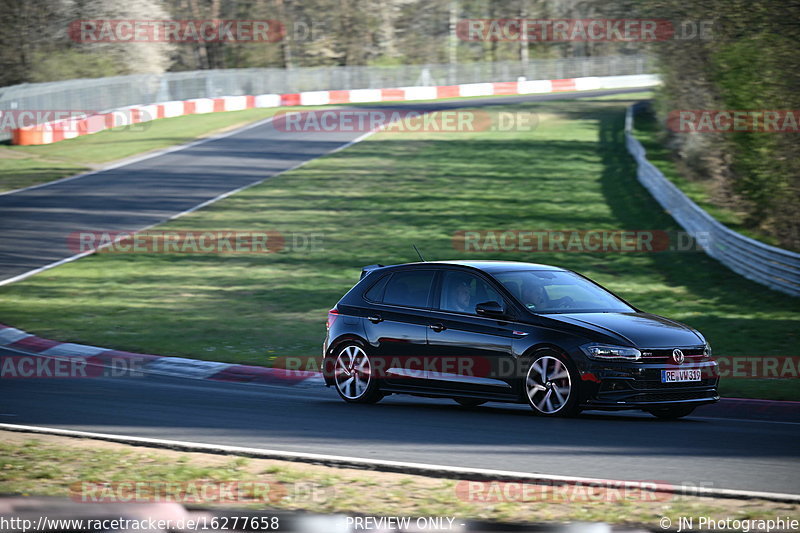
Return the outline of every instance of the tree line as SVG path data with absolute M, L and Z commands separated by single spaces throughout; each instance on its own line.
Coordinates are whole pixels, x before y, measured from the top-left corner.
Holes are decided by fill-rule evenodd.
M 3 15 L 0 29 L 0 86 L 26 82 L 50 81 L 73 78 L 205 69 L 268 67 L 284 68 L 341 65 L 387 65 L 510 60 L 633 53 L 639 53 L 644 45 L 634 42 L 575 42 L 465 41 L 455 36 L 454 25 L 465 19 L 484 18 L 513 18 L 532 19 L 601 17 L 604 3 L 598 1 L 568 0 L 118 0 L 0 0 Z M 78 42 L 70 38 L 69 27 L 75 20 L 277 20 L 284 26 L 284 38 L 276 42 L 139 43 L 121 42 L 114 43 Z
M 800 55 L 797 50 L 796 36 L 800 34 L 800 2 L 784 0 L 705 0 L 701 2 L 686 2 L 682 0 L 647 0 L 638 7 L 643 16 L 659 16 L 675 20 L 708 20 L 714 22 L 706 38 L 663 41 L 649 47 L 658 56 L 663 83 L 656 100 L 657 113 L 663 124 L 675 110 L 753 110 L 756 119 L 766 111 L 792 112 L 800 117 Z M 783 248 L 800 251 L 800 138 L 790 122 L 784 131 L 747 131 L 750 127 L 713 132 L 668 131 L 665 140 L 672 148 L 682 173 L 692 180 L 703 182 L 710 188 L 713 203 L 740 213 L 745 227 L 755 230 Z

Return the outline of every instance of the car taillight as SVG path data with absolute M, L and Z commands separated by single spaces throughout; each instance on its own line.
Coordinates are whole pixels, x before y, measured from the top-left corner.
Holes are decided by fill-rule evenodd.
M 332 308 L 334 309 L 329 310 L 327 318 L 326 327 L 328 329 L 333 325 L 335 321 L 339 314 L 338 310 L 336 308 Z

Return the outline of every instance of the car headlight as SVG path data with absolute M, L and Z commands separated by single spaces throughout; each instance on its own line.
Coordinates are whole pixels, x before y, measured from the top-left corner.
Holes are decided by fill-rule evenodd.
M 582 351 L 591 359 L 604 360 L 631 360 L 636 361 L 642 358 L 640 350 L 634 348 L 599 344 L 594 343 L 581 346 Z
M 711 347 L 709 343 L 706 343 L 704 347 L 703 355 L 706 359 L 712 356 L 712 351 Z

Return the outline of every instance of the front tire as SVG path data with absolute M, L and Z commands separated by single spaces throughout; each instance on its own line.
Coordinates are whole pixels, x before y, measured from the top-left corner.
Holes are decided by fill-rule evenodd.
M 345 401 L 349 403 L 359 403 L 372 404 L 378 402 L 383 396 L 379 389 L 378 383 L 373 374 L 371 361 L 362 345 L 354 342 L 348 342 L 340 348 L 334 364 L 334 384 L 338 394 Z
M 576 370 L 568 359 L 559 353 L 551 350 L 544 350 L 533 355 L 525 377 L 523 389 L 529 404 L 535 413 L 540 416 L 553 417 L 567 417 L 576 416 L 579 412 L 579 381 Z
M 697 408 L 693 406 L 682 406 L 673 406 L 648 410 L 648 412 L 659 419 L 670 420 L 675 420 L 689 415 Z

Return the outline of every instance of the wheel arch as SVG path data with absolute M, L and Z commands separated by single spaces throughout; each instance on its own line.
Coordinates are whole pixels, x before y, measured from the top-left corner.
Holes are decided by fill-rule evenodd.
M 348 332 L 340 335 L 329 343 L 328 348 L 325 354 L 322 363 L 322 370 L 324 381 L 327 386 L 334 386 L 332 361 L 341 346 L 346 343 L 355 341 L 362 345 L 366 349 L 370 344 L 362 337 L 354 333 Z
M 552 350 L 566 357 L 571 362 L 575 365 L 575 362 L 569 354 L 568 350 L 550 341 L 543 341 L 532 345 L 525 349 L 520 356 L 520 361 L 528 361 L 535 353 L 546 350 Z
M 569 350 L 551 341 L 543 341 L 532 345 L 525 350 L 519 358 L 519 367 L 520 377 L 527 374 L 528 366 L 535 355 L 540 352 L 547 351 L 553 351 L 564 357 L 571 366 L 577 376 L 581 375 L 578 364 L 570 354 Z M 580 402 L 583 402 L 586 392 L 579 378 L 576 382 Z M 518 385 L 518 392 L 521 400 L 527 401 L 525 397 L 524 379 L 520 379 Z

